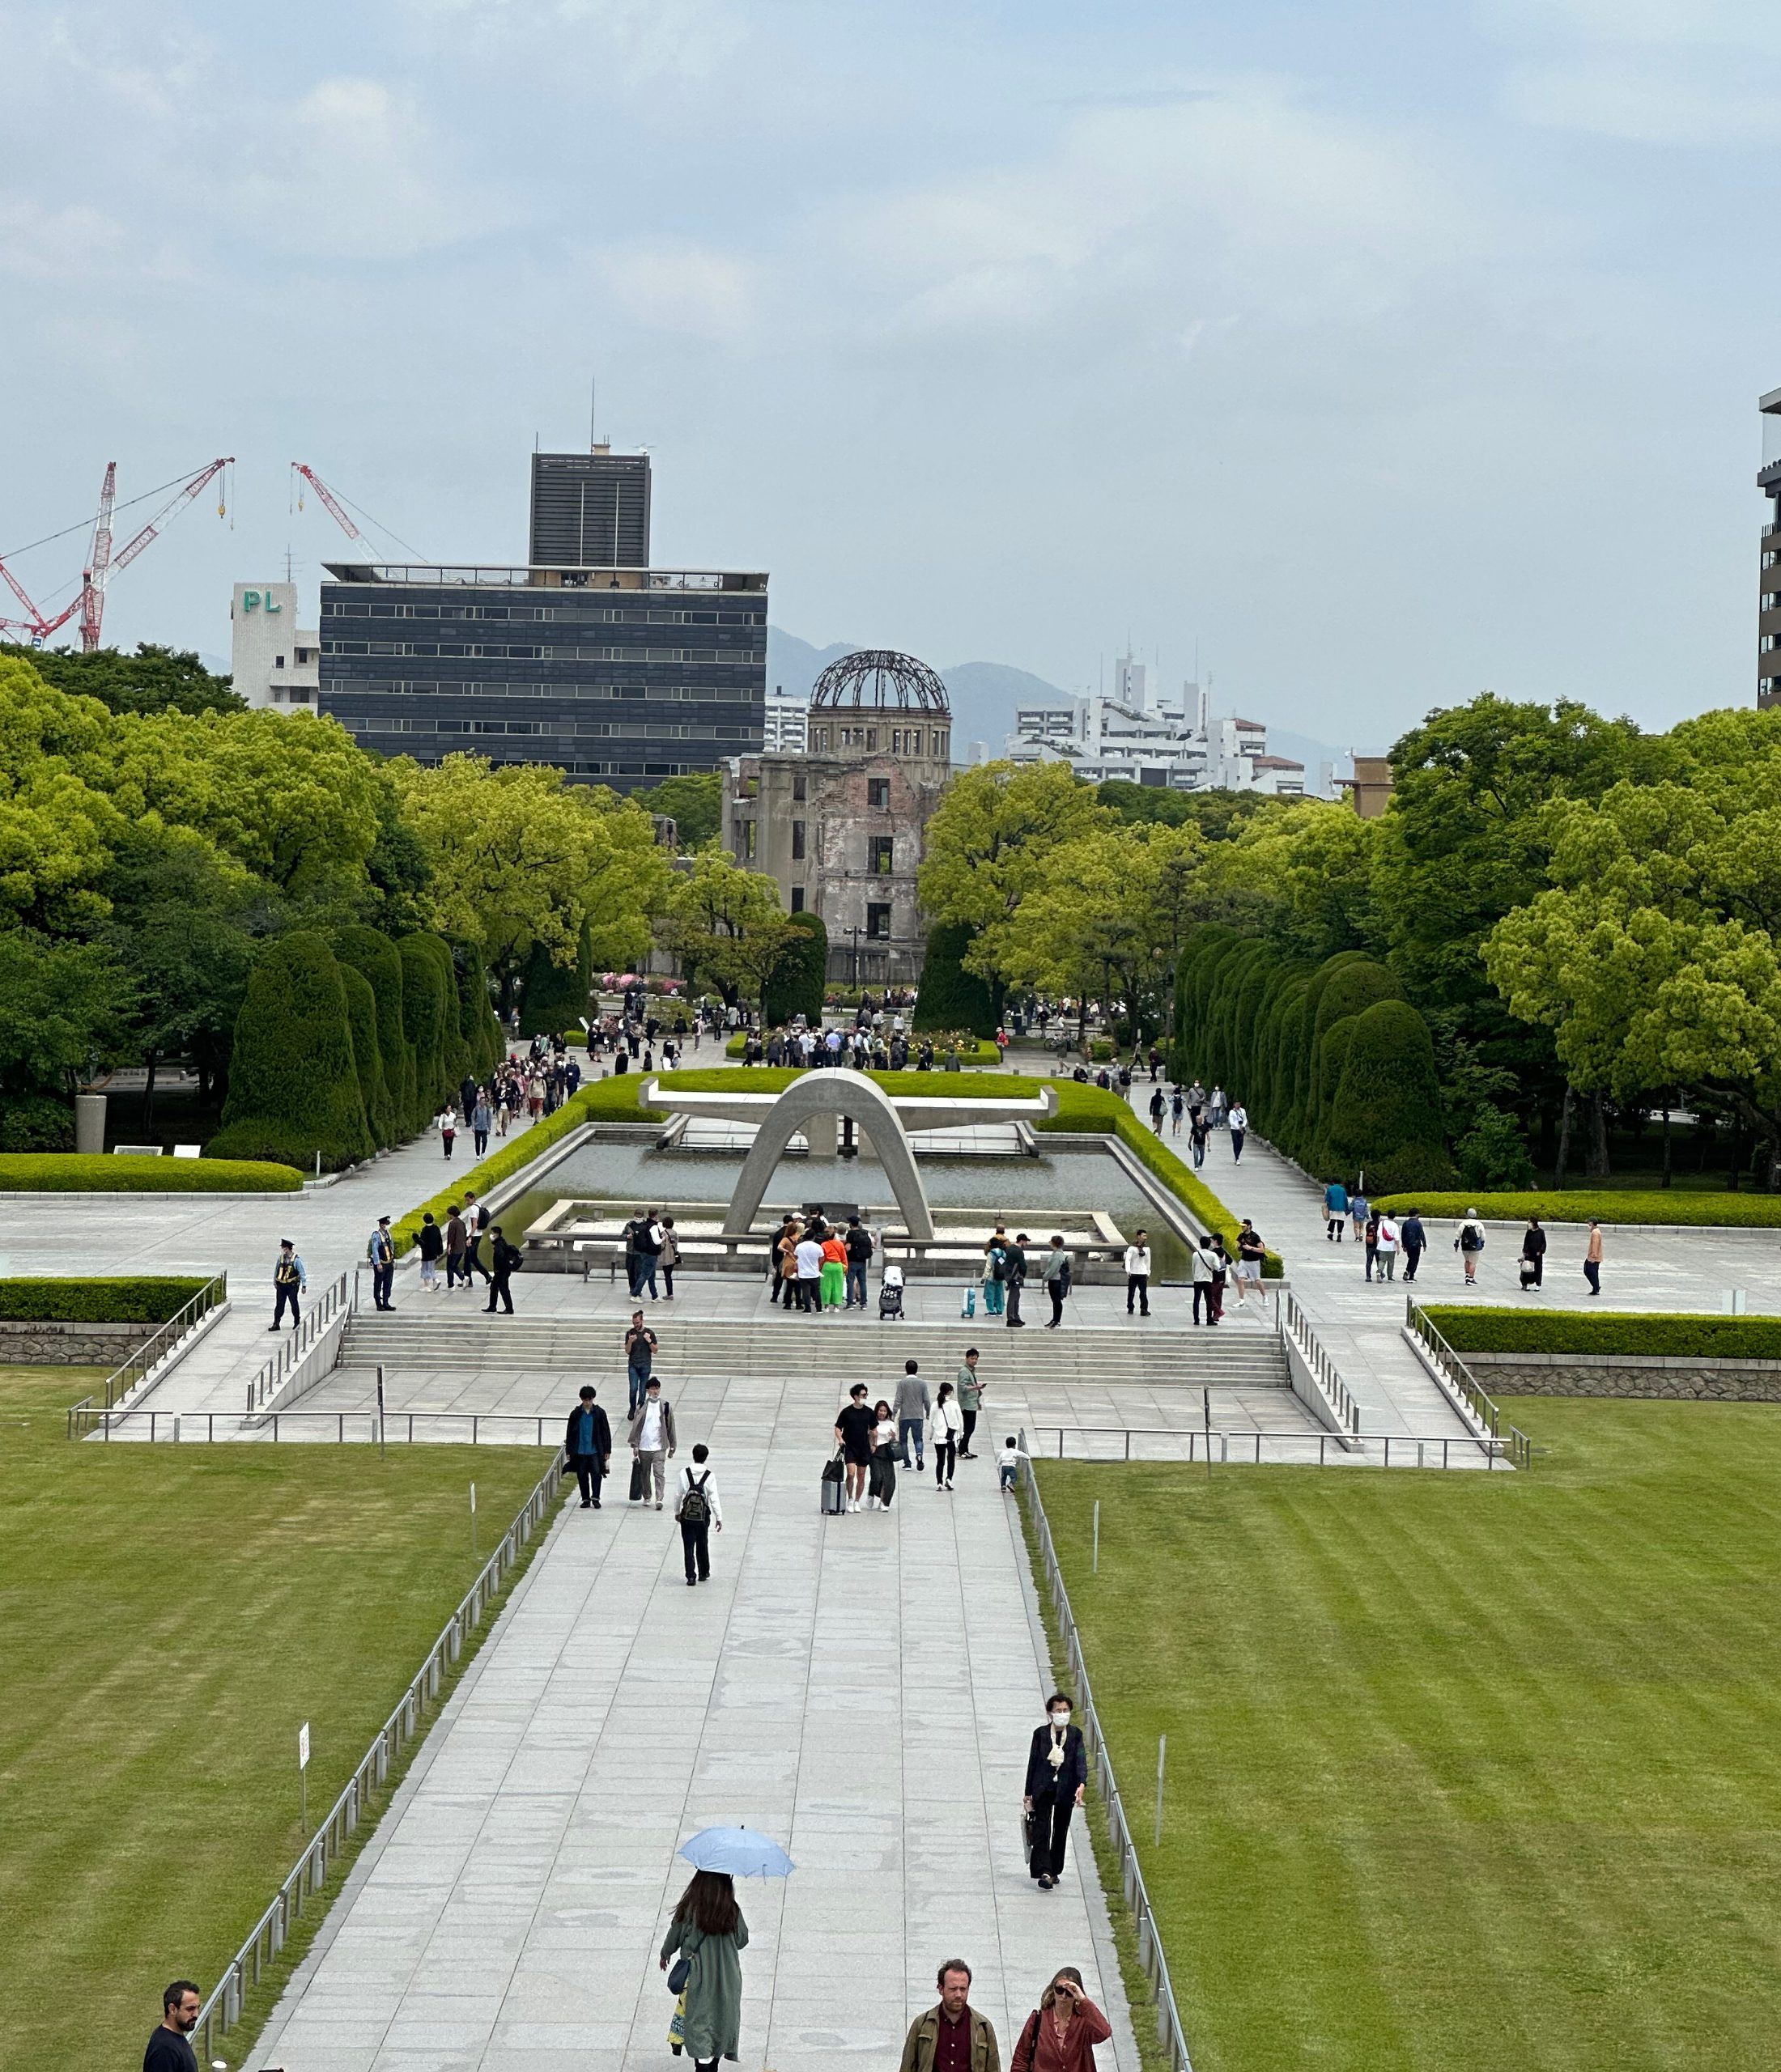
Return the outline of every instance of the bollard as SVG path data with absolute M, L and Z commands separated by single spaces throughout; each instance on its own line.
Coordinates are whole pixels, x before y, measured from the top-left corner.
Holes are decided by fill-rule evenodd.
M 1099 1560 L 1099 1541 L 1101 1505 L 1099 1499 L 1094 1503 L 1093 1517 L 1093 1549 L 1091 1562 L 1091 1573 L 1098 1573 Z
M 1166 1735 L 1159 1735 L 1157 1773 L 1157 1790 L 1154 1836 L 1155 1844 L 1160 1847 L 1163 1830 L 1166 1744 Z

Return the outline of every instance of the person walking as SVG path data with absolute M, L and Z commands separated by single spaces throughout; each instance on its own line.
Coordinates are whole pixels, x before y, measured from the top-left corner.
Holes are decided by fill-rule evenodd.
M 438 1288 L 438 1263 L 444 1250 L 444 1238 L 431 1212 L 423 1212 L 422 1224 L 417 1235 L 416 1244 L 421 1263 L 420 1285 L 424 1292 L 436 1292 Z
M 493 1278 L 482 1257 L 482 1248 L 491 1225 L 490 1211 L 478 1199 L 474 1190 L 465 1190 L 462 1214 L 468 1237 L 464 1269 L 468 1283 L 479 1272 L 487 1285 Z
M 494 1314 L 499 1304 L 509 1316 L 514 1313 L 510 1284 L 512 1274 L 520 1266 L 523 1257 L 520 1250 L 505 1239 L 501 1225 L 491 1225 L 491 1272 L 487 1312 Z
M 674 1298 L 674 1273 L 681 1259 L 681 1253 L 672 1216 L 664 1214 L 657 1227 L 658 1248 L 656 1263 L 662 1275 L 663 1299 L 672 1301 Z
M 1170 1098 L 1170 1109 L 1171 1124 L 1171 1136 L 1180 1137 L 1186 1103 L 1182 1089 L 1177 1085 L 1172 1089 Z
M 956 1399 L 963 1424 L 958 1454 L 960 1460 L 976 1458 L 970 1444 L 978 1420 L 984 1386 L 978 1372 L 979 1349 L 972 1346 L 967 1349 L 955 1379 Z
M 307 1292 L 306 1268 L 291 1240 L 281 1240 L 273 1269 L 274 1312 L 270 1331 L 278 1331 L 286 1307 L 289 1307 L 293 1330 L 300 1324 L 300 1297 Z
M 1358 1243 L 1364 1242 L 1367 1225 L 1371 1212 L 1371 1205 L 1362 1187 L 1358 1183 L 1356 1190 L 1349 1196 L 1349 1212 L 1353 1233 Z
M 920 1474 L 925 1466 L 925 1435 L 931 1402 L 928 1385 L 919 1378 L 918 1362 L 912 1358 L 905 1362 L 904 1375 L 896 1388 L 894 1408 L 899 1436 L 901 1465 Z M 912 1437 L 916 1456 L 912 1464 L 910 1453 Z
M 189 2038 L 198 2021 L 202 2000 L 198 1987 L 190 1981 L 181 1979 L 172 1982 L 164 1989 L 162 2023 L 151 2032 L 142 2061 L 142 2072 L 198 2072 L 198 2060 Z
M 1185 1102 L 1191 1119 L 1197 1121 L 1206 1108 L 1207 1097 L 1204 1087 L 1197 1076 L 1186 1090 Z
M 1205 1112 L 1202 1110 L 1192 1113 L 1190 1123 L 1190 1152 L 1193 1165 L 1197 1170 L 1204 1166 L 1207 1152 L 1210 1126 Z
M 458 1117 L 455 1108 L 448 1103 L 436 1119 L 441 1141 L 444 1159 L 448 1161 L 452 1158 L 453 1144 L 458 1126 Z
M 1154 1133 L 1160 1138 L 1163 1133 L 1163 1123 L 1167 1106 L 1166 1098 L 1159 1086 L 1153 1089 L 1148 1107 Z
M 844 1307 L 865 1311 L 867 1307 L 867 1272 L 875 1246 L 871 1233 L 857 1214 L 850 1216 L 845 1238 L 846 1264 Z
M 1373 1279 L 1377 1253 L 1379 1219 L 1376 1212 L 1370 1212 L 1364 1228 L 1365 1263 L 1365 1278 L 1370 1284 Z
M 390 1300 L 396 1256 L 389 1215 L 380 1216 L 368 1246 L 368 1257 L 372 1268 L 374 1308 L 388 1311 L 394 1307 Z
M 729 1874 L 697 1870 L 677 1904 L 660 1951 L 660 1968 L 665 1972 L 676 1954 L 689 1961 L 690 1969 L 679 2004 L 680 2044 L 699 2072 L 716 2072 L 720 2059 L 734 2059 L 738 2055 L 742 2003 L 741 1951 L 748 1945 L 749 1933 Z
M 623 1342 L 627 1374 L 627 1415 L 634 1419 L 647 1392 L 654 1356 L 658 1343 L 655 1334 L 644 1325 L 643 1310 L 634 1310 Z
M 1583 1269 L 1591 1296 L 1599 1296 L 1600 1293 L 1600 1268 L 1604 1255 L 1604 1239 L 1599 1221 L 1592 1217 L 1583 1265 Z
M 650 1483 L 652 1480 L 655 1509 L 664 1508 L 666 1461 L 674 1456 L 678 1447 L 672 1405 L 662 1395 L 660 1377 L 650 1375 L 644 1397 L 630 1424 L 628 1440 L 635 1459 L 644 1463 L 644 1478 L 638 1501 L 648 1503 Z
M 720 1503 L 709 1463 L 709 1447 L 701 1441 L 692 1448 L 692 1464 L 680 1470 L 676 1517 L 682 1534 L 686 1579 L 688 1587 L 710 1579 L 708 1540 L 711 1529 L 722 1531 Z
M 1081 1971 L 1074 1966 L 1065 1966 L 1054 1976 L 1018 2039 L 1011 2058 L 1011 2072 L 1095 2072 L 1096 2046 L 1112 2037 L 1112 2027 L 1104 2014 L 1087 1998 Z
M 972 1977 L 971 1968 L 960 1958 L 946 1959 L 937 1973 L 939 2003 L 916 2018 L 907 2034 L 898 2072 L 1001 2072 L 998 2044 L 993 2027 L 988 2018 L 970 2006 L 968 1998 Z
M 837 1413 L 834 1429 L 835 1443 L 842 1453 L 845 1469 L 846 1509 L 849 1513 L 860 1511 L 875 1441 L 876 1417 L 867 1400 L 867 1386 L 862 1382 L 852 1385 L 848 1403 Z
M 1218 1320 L 1213 1298 L 1215 1268 L 1205 1240 L 1192 1244 L 1189 1260 L 1192 1311 L 1192 1320 L 1194 1325 L 1201 1324 L 1204 1309 L 1204 1322 L 1214 1325 Z
M 1426 1246 L 1426 1234 L 1417 1209 L 1413 1206 L 1406 1214 L 1399 1227 L 1399 1234 L 1405 1263 L 1404 1281 L 1408 1284 L 1415 1282 L 1421 1255 Z
M 1007 1247 L 1005 1253 L 1005 1287 L 1006 1293 L 1006 1328 L 1024 1328 L 1024 1322 L 1020 1313 L 1022 1289 L 1027 1276 L 1027 1262 L 1025 1247 L 1029 1242 L 1027 1233 L 1020 1232 L 1011 1246 Z
M 1061 1233 L 1053 1233 L 1050 1250 L 1040 1264 L 1040 1276 L 1051 1304 L 1051 1316 L 1046 1325 L 1047 1329 L 1058 1328 L 1062 1320 L 1064 1304 L 1069 1294 L 1073 1268 L 1071 1255 L 1065 1247 Z
M 873 1407 L 873 1452 L 869 1476 L 868 1509 L 889 1509 L 895 1492 L 898 1425 L 890 1403 L 881 1399 Z
M 1477 1259 L 1485 1246 L 1485 1234 L 1475 1209 L 1469 1208 L 1456 1238 L 1454 1249 L 1460 1255 L 1464 1268 L 1464 1285 L 1469 1287 L 1476 1285 Z
M 1376 1219 L 1375 1257 L 1381 1280 L 1387 1282 L 1394 1280 L 1400 1244 L 1400 1230 L 1388 1214 L 1382 1211 L 1378 1213 Z
M 1135 1303 L 1141 1317 L 1149 1318 L 1148 1288 L 1151 1269 L 1151 1251 L 1147 1242 L 1147 1231 L 1141 1227 L 1126 1247 L 1124 1257 L 1126 1285 L 1128 1316 L 1133 1314 Z
M 837 1230 L 831 1225 L 822 1242 L 819 1283 L 821 1309 L 825 1312 L 839 1312 L 844 1303 L 847 1260 L 846 1244 Z
M 1234 1162 L 1240 1162 L 1248 1129 L 1247 1110 L 1239 1102 L 1230 1108 L 1228 1119 L 1230 1140 Z
M 487 1091 L 478 1089 L 470 1115 L 474 1155 L 480 1157 L 486 1153 L 494 1123 L 493 1112 Z
M 959 1440 L 963 1429 L 962 1413 L 954 1397 L 954 1385 L 942 1382 L 930 1417 L 929 1432 L 929 1447 L 935 1455 L 937 1488 L 950 1492 L 953 1489 Z
M 1208 1098 L 1207 1110 L 1209 1127 L 1215 1132 L 1225 1127 L 1227 1115 L 1227 1100 L 1221 1085 L 1216 1084 Z
M 641 1293 L 641 1263 L 644 1241 L 648 1233 L 648 1219 L 644 1211 L 640 1207 L 623 1227 L 621 1235 L 624 1247 L 624 1259 L 629 1295 L 635 1300 Z
M 1325 1187 L 1324 1197 L 1324 1210 L 1326 1224 L 1326 1241 L 1334 1242 L 1341 1242 L 1349 1212 L 1349 1197 L 1345 1185 L 1339 1180 L 1333 1180 Z
M 469 1242 L 468 1232 L 458 1204 L 453 1202 L 448 1208 L 444 1236 L 448 1290 L 455 1286 L 461 1280 L 465 1286 L 470 1285 L 470 1277 L 465 1263 Z
M 1223 1320 L 1226 1293 L 1231 1274 L 1232 1262 L 1222 1233 L 1214 1230 L 1209 1237 L 1207 1249 L 1212 1274 L 1209 1301 L 1211 1309 L 1210 1322 L 1216 1325 Z
M 1547 1234 L 1541 1227 L 1537 1216 L 1530 1216 L 1521 1247 L 1520 1284 L 1524 1293 L 1530 1285 L 1537 1288 L 1543 1285 L 1543 1267 L 1548 1243 Z
M 1266 1250 L 1265 1242 L 1254 1227 L 1250 1218 L 1243 1217 L 1237 1238 L 1235 1281 L 1239 1303 L 1244 1301 L 1248 1290 L 1252 1289 L 1259 1300 L 1266 1302 L 1260 1286 Z
M 604 1475 L 609 1471 L 613 1439 L 606 1412 L 597 1403 L 595 1387 L 584 1384 L 580 1390 L 578 1407 L 568 1414 L 563 1450 L 576 1476 L 580 1493 L 580 1508 L 601 1508 L 600 1489 Z
M 1072 1701 L 1060 1690 L 1047 1700 L 1047 1719 L 1033 1732 L 1025 1781 L 1024 1810 L 1031 1818 L 1028 1872 L 1042 1890 L 1052 1889 L 1063 1870 L 1068 1831 L 1073 1811 L 1082 1804 L 1087 1773 L 1082 1733 L 1071 1721 Z

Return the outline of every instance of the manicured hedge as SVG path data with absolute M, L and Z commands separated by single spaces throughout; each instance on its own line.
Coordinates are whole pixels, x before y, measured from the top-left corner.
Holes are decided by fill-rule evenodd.
M 1002 1060 L 1000 1048 L 993 1040 L 977 1039 L 969 1050 L 961 1049 L 960 1055 L 963 1067 L 999 1067 Z M 727 1039 L 724 1055 L 734 1059 L 742 1057 L 746 1038 L 740 1032 Z M 913 1075 L 926 1081 L 942 1070 L 944 1053 L 937 1051 L 933 1073 Z M 919 1035 L 912 1043 L 912 1049 L 919 1049 Z M 894 1077 L 899 1075 L 873 1074 L 878 1077 Z M 754 1091 L 760 1090 L 758 1083 L 751 1081 Z M 1001 1098 L 1008 1098 L 1005 1089 Z
M 1443 1305 L 1428 1306 L 1425 1314 L 1458 1352 L 1566 1354 L 1605 1359 L 1628 1355 L 1649 1357 L 1781 1360 L 1781 1318 L 1732 1317 L 1711 1314 L 1541 1310 Z
M 802 932 L 803 940 L 793 940 L 763 990 L 762 1020 L 769 1027 L 788 1023 L 801 1013 L 814 1023 L 821 1021 L 829 946 L 826 926 L 820 916 L 805 909 L 788 917 L 790 924 Z
M 128 1323 L 160 1323 L 169 1319 L 207 1284 L 202 1277 L 130 1277 L 0 1279 L 0 1320 L 27 1322 Z
M 928 938 L 913 1016 L 916 1030 L 968 1029 L 985 1038 L 993 1038 L 998 1021 L 1000 1002 L 989 983 L 963 968 L 963 959 L 969 951 L 976 931 L 967 923 L 945 923 L 935 928 Z
M 1652 1191 L 1569 1191 L 1505 1193 L 1406 1192 L 1384 1197 L 1374 1205 L 1400 1216 L 1414 1205 L 1425 1217 L 1459 1220 L 1469 1209 L 1486 1221 L 1522 1221 L 1537 1215 L 1544 1224 L 1583 1224 L 1595 1217 L 1605 1225 L 1667 1225 L 1735 1228 L 1781 1228 L 1781 1195 Z
M 268 1161 L 209 1158 L 192 1160 L 76 1153 L 0 1153 L 0 1191 L 174 1193 L 266 1193 L 300 1191 L 304 1174 L 291 1166 Z

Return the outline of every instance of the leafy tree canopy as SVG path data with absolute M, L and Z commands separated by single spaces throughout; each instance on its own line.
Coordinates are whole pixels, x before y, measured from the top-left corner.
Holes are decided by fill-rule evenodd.
M 652 788 L 633 792 L 630 796 L 648 813 L 669 817 L 675 822 L 677 846 L 684 853 L 695 852 L 719 835 L 721 812 L 722 778 L 720 771 L 685 774 L 667 779 Z
M 195 652 L 176 650 L 153 643 L 139 643 L 134 656 L 113 648 L 87 652 L 62 648 L 47 650 L 0 647 L 0 656 L 9 652 L 26 658 L 45 681 L 60 690 L 97 699 L 113 713 L 155 714 L 170 711 L 194 715 L 205 711 L 238 711 L 248 710 L 246 701 L 232 690 L 230 676 L 210 672 Z

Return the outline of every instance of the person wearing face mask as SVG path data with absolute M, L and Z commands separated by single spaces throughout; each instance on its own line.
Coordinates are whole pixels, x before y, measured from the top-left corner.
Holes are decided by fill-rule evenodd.
M 1052 1889 L 1063 1870 L 1068 1830 L 1073 1811 L 1082 1803 L 1086 1777 L 1086 1753 L 1082 1730 L 1071 1723 L 1071 1701 L 1065 1694 L 1056 1691 L 1047 1702 L 1047 1721 L 1035 1730 L 1031 1746 L 1025 1787 L 1024 1807 L 1030 1818 L 1029 1872 L 1041 1890 Z

